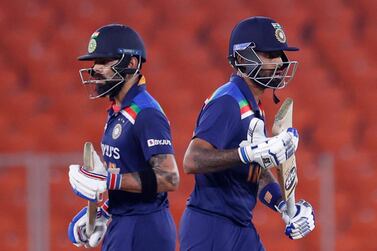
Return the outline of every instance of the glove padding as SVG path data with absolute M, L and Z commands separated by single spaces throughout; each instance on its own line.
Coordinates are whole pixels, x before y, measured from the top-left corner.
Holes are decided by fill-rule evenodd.
M 277 210 L 281 213 L 283 221 L 286 222 L 285 233 L 289 238 L 294 240 L 303 238 L 312 231 L 315 227 L 315 221 L 314 212 L 312 207 L 308 201 L 301 200 L 296 203 L 296 213 L 294 217 L 290 218 L 287 212 L 287 207 L 285 201 L 280 202 Z
M 86 171 L 84 167 L 76 164 L 69 166 L 69 180 L 73 190 L 77 195 L 85 199 L 95 202 L 102 200 L 102 194 L 107 188 L 106 182 L 107 172 L 96 151 L 93 151 L 93 161 L 94 165 L 93 167 L 93 171 Z
M 294 154 L 297 149 L 299 139 L 297 130 L 293 128 L 290 128 L 274 137 L 268 138 L 264 141 L 258 144 L 252 144 L 239 147 L 238 152 L 241 160 L 244 164 L 255 162 L 265 169 L 282 164 Z
M 72 188 L 75 193 L 79 196 L 87 200 L 95 202 L 102 200 L 102 193 L 107 190 L 107 181 L 106 183 L 107 176 L 101 175 L 93 172 L 89 172 L 85 170 L 83 166 L 77 165 L 69 165 L 69 180 Z
M 89 236 L 87 235 L 86 230 L 87 211 L 87 207 L 84 207 L 72 220 L 69 225 L 68 230 L 68 235 L 69 239 L 75 246 L 79 247 L 83 246 L 87 248 L 96 247 L 102 240 L 107 230 L 107 223 L 110 219 L 111 215 L 104 211 L 103 206 L 97 210 L 97 215 L 95 223 L 95 227 L 93 233 Z

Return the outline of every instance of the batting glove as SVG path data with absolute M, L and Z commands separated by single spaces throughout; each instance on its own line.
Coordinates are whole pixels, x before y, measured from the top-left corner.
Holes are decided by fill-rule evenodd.
M 83 167 L 79 165 L 69 165 L 69 180 L 74 193 L 83 198 L 90 201 L 96 202 L 102 200 L 102 194 L 106 191 L 107 187 L 106 185 L 107 173 L 104 175 L 97 173 L 88 171 Z
M 290 218 L 287 212 L 287 207 L 285 201 L 280 202 L 277 209 L 281 213 L 283 221 L 286 222 L 285 233 L 289 238 L 294 240 L 303 238 L 312 231 L 314 230 L 315 226 L 315 221 L 314 212 L 312 207 L 308 201 L 301 200 L 296 203 L 296 213 L 294 217 Z
M 73 190 L 77 195 L 85 199 L 95 202 L 102 200 L 102 193 L 108 189 L 113 190 L 120 189 L 122 176 L 121 174 L 108 173 L 100 158 L 94 150 L 93 155 L 93 160 L 94 164 L 93 171 L 86 170 L 86 168 L 79 165 L 70 165 L 69 170 L 69 180 Z
M 97 202 L 102 200 L 102 194 L 107 190 L 121 190 L 122 174 L 118 174 L 107 172 L 103 175 L 91 171 L 87 171 L 84 167 L 77 165 L 70 165 L 69 177 L 70 183 L 73 190 L 77 195 L 85 199 L 90 201 Z
M 299 139 L 297 130 L 293 128 L 290 128 L 285 131 L 274 137 L 268 138 L 263 142 L 256 144 L 252 144 L 244 146 L 239 147 L 238 150 L 239 156 L 242 162 L 246 164 L 254 162 L 258 164 L 265 169 L 282 164 L 294 154 L 297 149 Z
M 86 232 L 87 211 L 87 207 L 84 207 L 72 220 L 69 225 L 68 230 L 68 235 L 69 239 L 75 246 L 79 247 L 83 246 L 87 248 L 96 247 L 102 240 L 107 230 L 107 224 L 111 216 L 108 211 L 108 201 L 106 201 L 101 207 L 97 209 L 97 215 L 95 223 L 95 227 L 93 232 L 89 237 Z

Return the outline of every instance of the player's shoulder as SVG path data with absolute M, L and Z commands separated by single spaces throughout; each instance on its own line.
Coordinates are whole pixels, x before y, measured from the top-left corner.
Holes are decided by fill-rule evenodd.
M 234 82 L 229 82 L 216 89 L 215 91 L 205 102 L 204 108 L 212 106 L 217 106 L 221 108 L 219 109 L 232 110 L 233 113 L 234 111 L 234 115 L 239 114 L 242 119 L 250 115 L 252 112 L 251 108 L 246 98 L 242 93 L 238 87 Z
M 142 110 L 149 108 L 150 108 L 154 109 L 163 113 L 163 109 L 162 108 L 156 99 L 145 90 L 141 92 L 133 99 L 133 103 L 136 105 Z
M 142 91 L 133 99 L 131 105 L 125 108 L 122 112 L 123 115 L 133 124 L 142 117 L 161 117 L 166 119 L 165 113 L 164 112 L 162 108 L 155 98 L 150 95 L 147 91 Z
M 234 82 L 228 82 L 216 89 L 212 94 L 205 102 L 207 104 L 211 102 L 217 101 L 218 99 L 223 100 L 231 100 L 234 102 L 238 103 L 243 100 L 245 99 L 242 93 Z M 226 97 L 228 98 L 223 98 Z

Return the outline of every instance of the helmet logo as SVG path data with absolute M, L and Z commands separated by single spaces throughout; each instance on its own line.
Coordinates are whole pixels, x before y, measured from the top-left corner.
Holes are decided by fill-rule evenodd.
M 277 40 L 281 43 L 285 43 L 286 41 L 286 37 L 284 32 L 280 24 L 276 23 L 271 23 L 272 25 L 275 29 L 275 36 Z
M 88 52 L 91 53 L 94 51 L 95 51 L 96 47 L 97 47 L 97 43 L 95 39 L 92 38 L 89 42 L 88 47 Z
M 91 36 L 91 38 L 88 45 L 88 52 L 91 53 L 94 51 L 95 51 L 96 47 L 97 47 L 97 43 L 95 39 L 98 37 L 99 33 L 100 32 L 95 31 L 97 32 L 94 32 Z

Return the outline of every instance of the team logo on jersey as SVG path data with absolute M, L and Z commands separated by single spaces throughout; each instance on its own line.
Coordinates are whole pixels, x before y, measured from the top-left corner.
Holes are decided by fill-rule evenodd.
M 280 24 L 276 23 L 271 23 L 272 25 L 275 29 L 275 36 L 277 40 L 281 43 L 285 43 L 286 41 L 286 37 L 284 32 Z
M 120 137 L 122 131 L 122 127 L 121 124 L 117 124 L 114 128 L 112 132 L 112 137 L 114 140 L 118 138 L 119 138 L 119 135 Z

